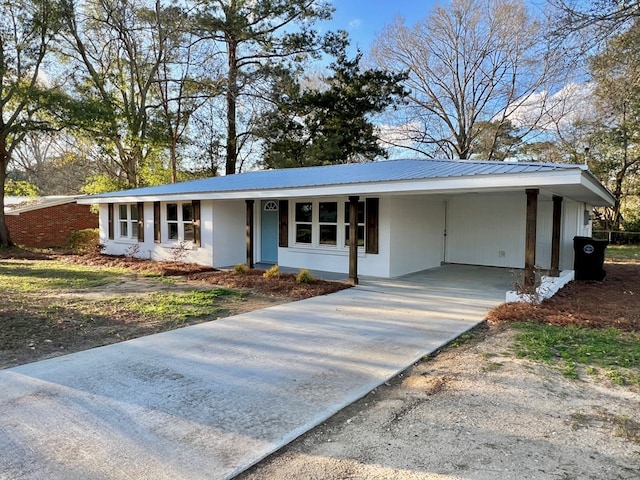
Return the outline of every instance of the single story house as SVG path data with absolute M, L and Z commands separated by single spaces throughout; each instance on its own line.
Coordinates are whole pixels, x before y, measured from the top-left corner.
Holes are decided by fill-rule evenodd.
M 185 261 L 220 267 L 256 262 L 343 273 L 357 284 L 358 274 L 379 277 L 393 277 L 451 263 L 524 269 L 529 283 L 536 267 L 556 273 L 573 267 L 573 236 L 591 236 L 592 207 L 613 205 L 614 198 L 584 165 L 456 160 L 393 160 L 376 162 L 254 172 L 102 194 L 81 198 L 78 202 L 99 204 L 100 238 L 107 254 L 124 254 L 129 251 L 150 259 L 169 259 L 176 248 L 182 249 Z
M 90 205 L 76 203 L 78 196 L 44 196 L 42 197 L 5 197 L 5 219 L 12 240 L 15 244 L 28 247 L 42 248 L 65 247 L 73 231 L 78 230 L 98 228 L 98 216 L 96 212 L 92 211 Z

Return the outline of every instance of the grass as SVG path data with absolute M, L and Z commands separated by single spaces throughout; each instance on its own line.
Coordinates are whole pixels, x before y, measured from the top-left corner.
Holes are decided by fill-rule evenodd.
M 600 329 L 592 329 L 573 326 L 557 326 L 526 322 L 513 324 L 516 331 L 514 347 L 517 357 L 556 365 L 567 378 L 579 378 L 581 370 L 592 376 L 602 375 L 618 385 L 633 385 L 640 386 L 640 334 L 623 332 L 614 328 Z
M 123 274 L 125 270 L 115 269 L 102 269 L 98 270 L 80 265 L 67 264 L 59 262 L 46 260 L 0 260 L 0 289 L 7 291 L 20 292 L 37 292 L 45 290 L 82 289 L 104 285 L 113 281 Z
M 78 296 L 60 295 L 79 290 L 89 290 L 120 282 L 125 279 L 135 280 L 139 275 L 148 276 L 143 273 L 132 274 L 124 269 L 109 267 L 91 267 L 52 260 L 12 260 L 0 260 L 0 290 L 3 294 L 3 301 L 0 305 L 0 350 L 17 348 L 28 339 L 88 335 L 88 329 L 113 325 L 113 331 L 128 335 L 125 331 L 127 323 L 134 329 L 151 333 L 164 325 L 173 328 L 184 325 L 191 319 L 206 317 L 216 318 L 221 311 L 229 308 L 229 302 L 246 298 L 247 294 L 224 288 L 214 288 L 203 290 L 178 290 L 170 292 L 152 292 L 128 296 L 120 295 L 93 300 Z M 166 280 L 158 277 L 158 283 Z M 102 334 L 96 329 L 95 336 Z
M 216 301 L 222 297 L 232 298 L 241 300 L 247 295 L 223 288 L 218 288 L 211 290 L 200 291 L 196 290 L 169 294 L 157 292 L 151 293 L 142 297 L 118 297 L 100 302 L 102 308 L 123 309 L 145 317 L 153 318 L 160 321 L 172 320 L 177 323 L 183 322 L 190 318 L 217 314 L 221 310 Z
M 609 245 L 605 251 L 605 255 L 607 260 L 613 262 L 619 262 L 640 261 L 640 245 Z

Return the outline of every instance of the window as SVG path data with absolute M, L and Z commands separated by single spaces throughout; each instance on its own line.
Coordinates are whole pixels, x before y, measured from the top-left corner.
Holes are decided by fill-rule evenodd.
M 310 202 L 295 203 L 295 233 L 296 243 L 310 244 L 312 243 L 313 223 L 312 225 L 313 217 L 313 204 Z
M 119 228 L 120 237 L 125 238 L 138 238 L 138 208 L 137 204 L 121 204 L 119 207 Z
M 365 245 L 365 202 L 358 202 L 358 209 L 357 218 L 358 246 L 360 247 Z M 344 245 L 347 246 L 349 245 L 350 207 L 349 202 L 345 202 L 345 212 L 344 216 L 345 226 L 345 241 Z
M 174 203 L 169 203 L 166 205 L 167 215 L 168 237 L 169 240 L 179 240 L 179 232 L 178 225 L 179 227 L 178 218 L 178 205 Z
M 320 232 L 319 243 L 322 245 L 337 245 L 337 231 L 338 213 L 337 202 L 320 202 L 318 210 L 319 212 L 319 234 Z
M 199 245 L 200 205 L 198 201 L 193 202 L 175 203 L 166 203 L 166 218 L 168 239 L 175 241 L 187 241 L 194 242 L 194 245 Z

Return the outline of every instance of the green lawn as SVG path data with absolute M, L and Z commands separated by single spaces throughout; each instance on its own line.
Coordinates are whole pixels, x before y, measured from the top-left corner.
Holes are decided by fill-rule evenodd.
M 566 377 L 578 378 L 580 369 L 590 375 L 606 377 L 618 384 L 640 386 L 640 334 L 636 333 L 623 332 L 614 328 L 600 329 L 583 328 L 574 326 L 556 326 L 529 322 L 512 324 L 516 331 L 514 348 L 515 354 L 519 357 L 554 365 L 561 369 Z
M 640 262 L 640 245 L 609 245 L 605 252 L 605 256 L 608 261 L 615 262 L 624 262 L 635 261 Z

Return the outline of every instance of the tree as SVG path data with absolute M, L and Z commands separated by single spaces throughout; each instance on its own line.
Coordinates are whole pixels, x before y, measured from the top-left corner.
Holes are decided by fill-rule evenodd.
M 474 156 L 481 160 L 497 160 L 504 161 L 514 152 L 514 148 L 522 143 L 522 137 L 513 125 L 511 121 L 507 119 L 503 122 L 477 122 L 477 136 L 472 140 L 471 150 Z
M 600 41 L 606 38 L 620 33 L 628 28 L 629 24 L 640 16 L 640 1 L 634 0 L 595 0 L 587 2 L 576 2 L 572 0 L 550 0 L 549 2 L 561 15 L 555 15 L 557 19 L 556 35 L 563 37 L 577 32 L 588 31 L 592 36 L 593 40 Z
M 278 91 L 280 98 L 276 100 L 274 109 L 264 116 L 260 132 L 264 143 L 264 165 L 268 168 L 280 168 L 334 164 L 371 160 L 379 156 L 386 156 L 386 151 L 382 148 L 374 125 L 371 121 L 371 116 L 379 113 L 397 102 L 407 94 L 401 84 L 407 76 L 373 69 L 361 71 L 360 66 L 362 54 L 358 53 L 354 59 L 348 59 L 343 51 L 331 66 L 333 74 L 325 79 L 320 88 L 303 90 L 298 82 L 286 75 Z
M 4 196 L 8 167 L 13 153 L 28 131 L 48 128 L 45 123 L 37 120 L 35 116 L 39 108 L 38 99 L 48 93 L 41 83 L 41 71 L 53 37 L 56 33 L 58 14 L 56 3 L 48 0 L 15 0 L 0 3 L 0 184 L 2 191 L 0 198 L 0 246 L 12 245 L 4 214 Z
M 103 166 L 121 183 L 130 187 L 140 186 L 142 180 L 141 172 L 144 164 L 158 152 L 158 139 L 162 134 L 155 129 L 156 125 L 150 122 L 149 111 L 157 98 L 158 72 L 166 56 L 167 39 L 164 30 L 163 18 L 164 12 L 159 0 L 148 2 L 144 0 L 65 0 L 66 33 L 61 55 L 75 73 L 69 76 L 72 82 L 73 93 L 83 106 L 81 110 L 70 111 L 68 122 L 93 138 L 102 148 L 103 158 L 110 160 Z
M 529 13 L 522 0 L 454 0 L 448 8 L 437 6 L 427 19 L 410 27 L 401 19 L 386 27 L 377 39 L 372 52 L 377 65 L 385 69 L 410 72 L 407 85 L 411 92 L 407 108 L 400 110 L 408 139 L 415 143 L 413 149 L 429 156 L 442 156 L 466 159 L 472 155 L 476 139 L 481 132 L 481 122 L 490 122 L 496 126 L 494 134 L 499 135 L 507 121 L 521 107 L 527 104 L 535 93 L 547 92 L 537 97 L 542 107 L 551 97 L 547 94 L 562 66 L 557 52 L 552 51 L 544 41 L 544 25 Z M 529 119 L 530 123 L 517 125 L 524 128 L 523 134 L 534 126 L 545 109 L 541 108 L 538 117 Z
M 589 67 L 596 86 L 594 94 L 595 108 L 599 115 L 599 122 L 595 125 L 590 144 L 590 168 L 611 190 L 615 198 L 615 203 L 608 228 L 618 229 L 622 220 L 621 208 L 625 195 L 631 189 L 637 192 L 638 173 L 640 173 L 640 20 L 636 20 L 629 30 L 608 40 L 604 50 L 590 59 Z
M 283 68 L 293 68 L 292 64 L 299 65 L 310 56 L 318 53 L 323 47 L 337 39 L 331 35 L 321 38 L 312 27 L 315 22 L 329 19 L 332 12 L 330 4 L 315 0 L 205 0 L 201 5 L 198 16 L 198 23 L 201 37 L 214 43 L 226 60 L 226 70 L 223 81 L 224 89 L 225 137 L 225 174 L 234 174 L 238 169 L 238 159 L 242 144 L 252 135 L 252 120 L 259 114 L 260 106 L 271 86 L 274 72 L 278 72 Z

